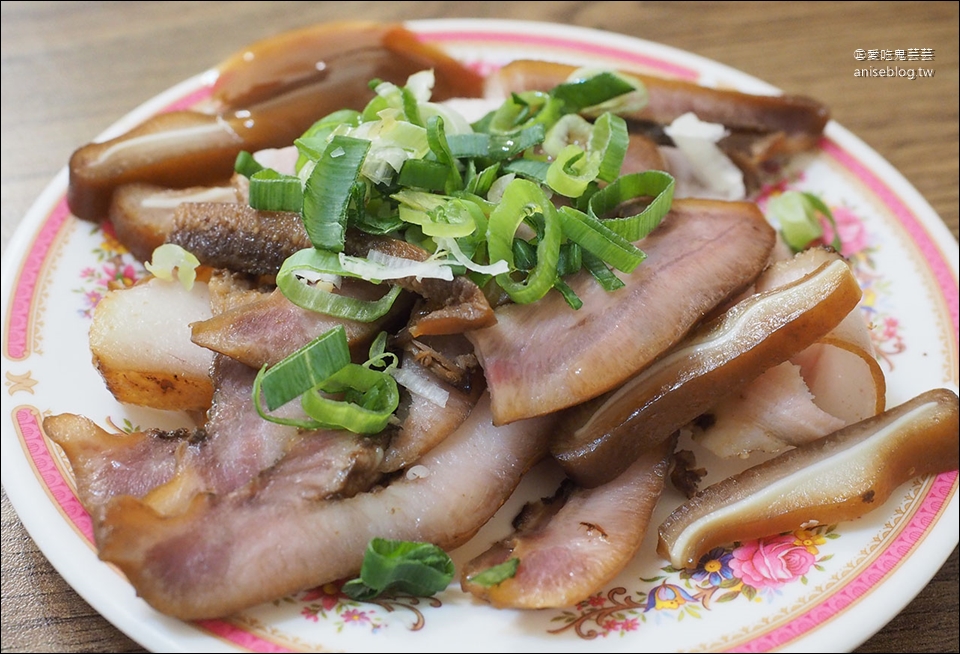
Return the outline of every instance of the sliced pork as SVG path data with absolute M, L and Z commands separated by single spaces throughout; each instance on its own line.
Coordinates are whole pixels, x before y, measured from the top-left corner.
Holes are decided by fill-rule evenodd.
M 244 203 L 185 202 L 177 206 L 174 212 L 172 228 L 167 241 L 181 246 L 198 258 L 201 263 L 212 267 L 256 275 L 276 275 L 287 258 L 302 249 L 312 247 L 299 214 L 294 212 L 274 212 L 257 210 Z
M 602 486 L 588 490 L 575 487 L 567 480 L 556 496 L 525 507 L 515 522 L 516 532 L 466 564 L 461 573 L 461 585 L 464 590 L 500 608 L 555 608 L 571 606 L 597 592 L 632 560 L 644 538 L 651 516 L 663 490 L 676 439 L 668 439 L 644 454 L 617 478 Z M 514 576 L 494 585 L 479 584 L 474 579 L 475 575 L 511 559 L 519 560 Z
M 809 275 L 773 291 L 752 295 L 734 306 L 717 319 L 700 327 L 689 337 L 614 392 L 596 402 L 578 408 L 577 412 L 588 417 L 581 427 L 562 432 L 552 445 L 551 451 L 569 476 L 585 487 L 592 487 L 604 483 L 619 474 L 645 450 L 666 438 L 710 407 L 737 391 L 771 367 L 781 363 L 818 340 L 836 326 L 857 305 L 862 292 L 847 263 L 838 259 L 825 264 Z
M 67 414 L 49 418 L 43 423 L 47 435 L 63 447 L 71 463 L 84 506 L 95 516 L 112 497 L 123 495 L 143 497 L 160 486 L 173 482 L 163 493 L 187 500 L 199 492 L 227 493 L 246 484 L 263 470 L 272 466 L 300 441 L 314 437 L 316 432 L 299 432 L 296 428 L 260 419 L 253 404 L 252 387 L 256 371 L 227 357 L 219 356 L 215 360 L 212 378 L 216 390 L 205 422 L 201 428 L 169 431 L 154 429 L 128 434 L 109 434 L 90 420 Z M 277 412 L 286 417 L 296 417 L 296 406 L 290 405 Z M 166 511 L 174 510 L 168 497 L 163 503 Z
M 240 197 L 233 186 L 195 187 L 183 189 L 172 189 L 144 183 L 129 183 L 116 189 L 109 209 L 109 219 L 119 242 L 141 261 L 151 260 L 154 249 L 165 243 L 173 227 L 175 207 L 184 202 L 225 203 L 246 202 L 246 197 Z
M 546 453 L 546 441 L 555 419 L 543 418 L 494 428 L 488 402 L 483 398 L 459 430 L 420 460 L 426 474 L 412 478 L 404 477 L 379 490 L 358 494 L 348 499 L 317 502 L 299 495 L 260 493 L 258 481 L 228 495 L 197 495 L 185 513 L 165 518 L 131 496 L 117 497 L 107 506 L 98 545 L 101 558 L 118 566 L 147 602 L 165 614 L 185 619 L 224 617 L 245 608 L 357 573 L 367 544 L 374 537 L 430 542 L 448 550 L 467 541 L 499 508 L 515 488 L 523 474 Z
M 720 457 L 747 456 L 753 451 L 774 452 L 822 437 L 844 426 L 855 423 L 882 412 L 886 402 L 886 382 L 875 355 L 864 313 L 858 307 L 848 313 L 838 325 L 816 342 L 781 364 L 767 371 L 736 394 L 726 399 L 698 419 L 695 440 Z M 825 263 L 843 259 L 835 250 L 824 248 L 812 248 L 771 266 L 757 281 L 756 291 L 765 292 L 794 281 Z
M 646 87 L 648 102 L 642 109 L 626 114 L 624 118 L 666 125 L 686 113 L 693 112 L 702 121 L 721 124 L 738 132 L 758 134 L 783 134 L 783 149 L 789 153 L 816 148 L 829 117 L 829 110 L 817 101 L 801 96 L 779 95 L 753 95 L 730 90 L 709 88 L 691 82 L 629 72 L 629 75 L 641 81 Z M 516 60 L 502 67 L 487 77 L 485 93 L 491 97 L 509 97 L 509 93 L 530 90 L 546 91 L 567 80 L 576 68 L 570 65 L 543 61 Z
M 131 287 L 112 290 L 105 295 L 95 308 L 89 334 L 89 341 L 94 364 L 110 392 L 120 402 L 165 410 L 204 411 L 210 406 L 213 389 L 209 374 L 212 358 L 211 352 L 190 342 L 191 323 L 208 319 L 211 315 L 209 290 L 206 283 L 196 282 L 189 292 L 179 283 L 152 278 Z
M 601 288 L 588 273 L 580 273 L 568 282 L 584 303 L 580 310 L 572 310 L 559 294 L 552 293 L 533 304 L 500 306 L 496 309 L 497 325 L 468 333 L 483 368 L 491 394 L 495 419 L 498 424 L 551 412 L 589 400 L 620 385 L 676 343 L 714 307 L 750 285 L 763 268 L 774 245 L 774 232 L 754 204 L 699 200 L 676 200 L 658 229 L 637 244 L 648 256 L 631 274 L 623 276 L 625 287 L 609 293 Z
M 226 355 L 255 368 L 275 363 L 334 327 L 343 325 L 352 351 L 363 361 L 368 343 L 382 330 L 388 327 L 392 321 L 402 321 L 409 306 L 408 298 L 400 297 L 386 316 L 371 322 L 362 322 L 334 317 L 299 307 L 288 300 L 278 288 L 269 293 L 204 320 L 191 324 L 192 339 L 195 344 Z M 383 288 L 346 279 L 340 292 L 373 300 L 383 292 Z
M 472 411 L 484 389 L 482 378 L 475 378 L 467 385 L 456 385 L 438 375 L 430 368 L 419 361 L 409 346 L 403 353 L 402 367 L 397 372 L 397 379 L 404 388 L 401 403 L 396 414 L 399 424 L 389 429 L 390 439 L 381 467 L 382 472 L 391 472 L 410 467 L 426 453 L 454 432 Z

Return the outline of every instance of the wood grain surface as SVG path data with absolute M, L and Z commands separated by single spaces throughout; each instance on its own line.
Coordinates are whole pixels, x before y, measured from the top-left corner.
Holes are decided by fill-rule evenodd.
M 210 67 L 251 41 L 311 23 L 356 18 L 390 21 L 432 18 L 497 18 L 535 20 L 609 30 L 674 46 L 725 63 L 792 93 L 810 95 L 830 105 L 834 119 L 860 137 L 904 175 L 940 215 L 956 239 L 958 232 L 958 2 L 739 3 L 735 2 L 161 2 L 3 2 L 2 6 L 2 242 L 4 248 L 29 207 L 74 151 L 134 107 L 180 81 Z M 37 549 L 20 522 L 4 491 L 2 499 L 2 652 L 135 652 L 143 649 L 101 617 L 70 588 Z M 956 548 L 935 577 L 893 621 L 859 647 L 856 652 L 958 652 L 958 557 Z M 912 48 L 933 48 L 935 77 L 923 79 L 854 78 L 854 50 Z

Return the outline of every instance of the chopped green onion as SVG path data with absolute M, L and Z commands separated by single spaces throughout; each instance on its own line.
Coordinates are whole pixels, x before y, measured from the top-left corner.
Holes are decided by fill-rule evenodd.
M 363 365 L 369 368 L 389 372 L 395 370 L 399 364 L 398 356 L 386 350 L 388 335 L 386 331 L 381 331 L 370 345 L 368 359 Z
M 330 377 L 350 362 L 350 352 L 344 327 L 339 325 L 318 337 L 271 367 L 262 369 L 258 375 L 267 409 L 272 411 L 301 395 Z
M 441 192 L 445 191 L 449 170 L 446 165 L 435 161 L 419 159 L 407 159 L 401 168 L 397 182 L 402 187 L 422 189 Z
M 665 171 L 648 171 L 625 175 L 595 193 L 589 200 L 589 211 L 595 217 L 602 218 L 625 202 L 642 197 L 654 198 L 641 213 L 628 217 L 607 219 L 603 221 L 605 226 L 632 242 L 638 241 L 652 231 L 669 211 L 672 202 L 675 185 L 675 179 Z
M 154 249 L 151 261 L 144 263 L 145 268 L 156 277 L 166 281 L 173 281 L 173 271 L 177 270 L 177 277 L 184 289 L 188 291 L 192 290 L 196 277 L 196 270 L 200 263 L 196 256 L 182 247 L 172 243 L 165 243 Z
M 519 565 L 520 560 L 514 557 L 507 560 L 468 577 L 466 581 L 485 587 L 489 587 L 497 585 L 515 576 Z
M 468 179 L 464 192 L 480 196 L 485 196 L 496 179 L 500 169 L 500 164 L 494 163 Z
M 386 426 L 399 404 L 399 391 L 395 380 L 390 374 L 348 362 L 336 372 L 301 395 L 301 403 L 305 412 L 317 422 L 318 427 L 343 429 L 362 434 L 375 434 L 381 432 Z M 344 394 L 344 400 L 335 400 L 321 393 Z
M 643 261 L 646 255 L 631 242 L 605 226 L 604 222 L 570 207 L 560 207 L 558 211 L 565 236 L 599 258 L 606 263 L 623 272 L 630 273 Z
M 308 235 L 316 248 L 338 252 L 343 251 L 349 203 L 353 195 L 353 188 L 370 145 L 369 141 L 342 136 L 334 136 L 306 182 L 303 204 L 303 220 Z
M 568 79 L 568 83 L 582 82 L 600 76 L 602 80 L 616 77 L 620 83 L 620 90 L 627 88 L 623 85 L 629 85 L 630 89 L 626 92 L 614 95 L 615 88 L 609 88 L 610 97 L 594 105 L 583 106 L 576 110 L 583 115 L 589 117 L 595 117 L 605 112 L 610 112 L 624 115 L 639 111 L 648 104 L 648 93 L 645 85 L 639 78 L 617 71 L 605 71 L 586 68 L 582 68 L 573 72 Z
M 478 224 L 485 223 L 485 219 L 479 206 L 474 202 L 448 196 L 407 189 L 403 189 L 390 197 L 399 202 L 399 215 L 401 220 L 420 226 L 425 235 L 440 237 L 464 237 L 475 233 Z
M 503 260 L 514 270 L 513 241 L 514 235 L 521 222 L 535 214 L 542 215 L 544 226 L 543 235 L 537 243 L 537 264 L 524 281 L 513 280 L 510 273 L 496 275 L 497 282 L 516 303 L 522 304 L 534 302 L 542 297 L 552 288 L 557 277 L 557 267 L 562 230 L 554 206 L 537 185 L 529 181 L 517 178 L 508 184 L 499 204 L 490 215 L 487 231 L 488 252 L 491 262 Z
M 342 588 L 343 592 L 353 599 L 360 601 L 370 600 L 384 593 L 399 593 L 421 597 L 431 596 L 446 589 L 452 580 L 455 572 L 454 564 L 448 555 L 433 544 L 375 538 L 368 544 L 358 579 L 348 581 Z
M 586 189 L 589 183 L 596 179 L 600 169 L 600 157 L 589 154 L 573 143 L 564 147 L 547 170 L 546 182 L 551 189 L 563 196 L 573 198 L 579 197 Z
M 520 93 L 515 93 L 495 110 L 487 126 L 488 131 L 493 134 L 508 135 L 537 124 L 551 126 L 560 116 L 561 102 L 549 94 L 539 91 L 528 91 Z
M 612 182 L 620 176 L 620 172 L 629 144 L 629 132 L 625 121 L 621 118 L 608 112 L 601 115 L 595 122 L 588 144 L 588 151 L 601 153 L 601 160 L 598 178 L 606 182 Z
M 558 278 L 554 283 L 554 287 L 561 295 L 570 307 L 575 310 L 579 310 L 583 305 L 582 301 L 572 288 L 561 279 Z
M 617 277 L 607 266 L 603 261 L 585 249 L 581 255 L 584 268 L 591 274 L 605 291 L 610 292 L 617 290 L 624 287 L 625 283 Z
M 543 150 L 551 157 L 556 157 L 566 145 L 574 144 L 586 148 L 591 137 L 594 127 L 591 123 L 577 113 L 563 115 L 546 133 L 543 143 Z
M 429 119 L 427 126 L 427 137 L 430 148 L 440 163 L 446 165 L 448 169 L 446 189 L 448 193 L 461 189 L 463 185 L 462 175 L 458 167 L 458 160 L 452 153 L 446 139 L 444 131 L 444 120 L 439 116 L 434 116 Z
M 543 124 L 535 124 L 516 133 L 508 135 L 491 135 L 489 144 L 488 157 L 495 161 L 501 161 L 513 158 L 526 150 L 543 142 L 546 132 Z
M 491 136 L 485 133 L 466 133 L 450 135 L 446 138 L 451 153 L 458 159 L 466 159 L 485 158 L 489 157 Z
M 336 253 L 311 248 L 307 248 L 296 253 L 284 261 L 275 281 L 285 297 L 298 306 L 317 312 L 361 322 L 371 322 L 385 315 L 390 309 L 402 290 L 399 286 L 394 286 L 379 300 L 367 301 L 336 294 L 325 290 L 320 285 L 312 285 L 300 280 L 301 277 L 314 276 L 318 274 L 355 276 L 344 270 Z
M 609 72 L 602 72 L 586 78 L 576 80 L 559 85 L 550 92 L 552 96 L 563 101 L 565 110 L 572 112 L 578 112 L 586 108 L 595 106 L 614 98 L 635 91 L 637 87 L 619 75 Z
M 551 166 L 550 162 L 528 159 L 517 159 L 503 166 L 504 173 L 512 173 L 529 180 L 542 184 L 546 183 L 548 172 Z
M 405 116 L 410 123 L 419 127 L 424 127 L 426 126 L 421 116 L 418 102 L 413 92 L 408 87 L 402 87 L 400 90 L 402 96 L 403 110 Z
M 253 155 L 247 151 L 239 152 L 235 161 L 234 168 L 235 172 L 249 178 L 254 174 L 264 169 L 262 165 L 254 159 Z
M 255 209 L 267 211 L 285 211 L 298 213 L 302 211 L 304 194 L 301 181 L 298 177 L 282 174 L 270 168 L 265 168 L 255 173 L 250 177 L 249 196 L 249 205 Z
M 399 218 L 390 203 L 383 198 L 371 198 L 361 210 L 351 215 L 351 226 L 370 234 L 379 235 L 386 235 L 400 230 L 406 226 Z
M 830 222 L 834 236 L 831 246 L 839 252 L 842 245 L 837 234 L 836 224 L 829 207 L 816 196 L 808 192 L 786 191 L 771 199 L 768 204 L 767 211 L 773 221 L 778 224 L 784 240 L 795 253 L 807 248 L 810 243 L 822 237 L 824 230 L 818 218 L 818 213 Z
M 333 131 L 342 126 L 355 127 L 360 124 L 361 114 L 353 109 L 342 109 L 331 113 L 317 121 L 302 134 L 300 138 L 294 141 L 299 153 L 295 168 L 299 172 L 308 161 L 318 161 L 326 147 L 329 138 Z

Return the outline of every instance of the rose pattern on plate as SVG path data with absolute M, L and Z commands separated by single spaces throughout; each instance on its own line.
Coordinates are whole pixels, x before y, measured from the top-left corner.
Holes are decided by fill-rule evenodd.
M 714 549 L 702 556 L 696 569 L 676 569 L 669 565 L 660 569 L 666 574 L 650 578 L 640 578 L 647 586 L 628 596 L 626 588 L 620 587 L 598 593 L 577 604 L 573 609 L 563 611 L 551 620 L 562 625 L 548 631 L 553 634 L 572 632 L 584 640 L 625 634 L 639 629 L 649 620 L 699 618 L 715 604 L 731 602 L 740 598 L 753 602 L 775 602 L 784 586 L 796 583 L 807 584 L 810 571 L 825 572 L 824 563 L 833 557 L 829 554 L 822 555 L 819 548 L 839 536 L 832 526 L 803 529 Z

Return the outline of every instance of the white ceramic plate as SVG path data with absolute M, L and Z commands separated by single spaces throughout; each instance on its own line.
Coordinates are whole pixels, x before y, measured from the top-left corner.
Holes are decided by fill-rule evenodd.
M 113 401 L 91 364 L 87 340 L 89 311 L 109 277 L 143 275 L 104 233 L 70 216 L 65 204 L 65 170 L 45 189 L 12 241 L 3 266 L 3 484 L 30 534 L 65 579 L 99 612 L 138 642 L 155 651 L 528 651 L 645 651 L 726 650 L 841 651 L 855 648 L 897 614 L 934 575 L 958 541 L 957 472 L 913 480 L 897 490 L 888 502 L 862 520 L 801 535 L 766 540 L 766 547 L 792 554 L 767 563 L 782 566 L 783 582 L 745 574 L 732 560 L 747 557 L 756 543 L 716 553 L 714 567 L 691 578 L 669 570 L 655 552 L 655 533 L 645 541 L 634 563 L 592 600 L 572 609 L 531 612 L 500 611 L 478 604 L 454 585 L 434 600 L 355 603 L 338 594 L 335 587 L 322 588 L 245 612 L 231 620 L 184 623 L 158 614 L 141 601 L 120 573 L 96 559 L 89 518 L 74 496 L 67 464 L 39 429 L 42 416 L 64 412 L 83 413 L 101 424 L 163 426 L 172 420 L 159 412 L 124 407 Z M 845 253 L 854 261 L 888 385 L 888 406 L 896 405 L 929 388 L 958 386 L 958 252 L 956 242 L 930 207 L 896 171 L 849 132 L 831 122 L 819 153 L 796 163 L 786 187 L 817 192 L 831 206 L 843 230 Z M 777 91 L 760 81 L 697 56 L 625 36 L 556 25 L 544 36 L 543 24 L 453 20 L 410 23 L 411 29 L 483 72 L 516 58 L 539 58 L 592 66 L 640 70 L 758 93 Z M 208 72 L 175 87 L 131 113 L 107 132 L 119 134 L 153 113 L 204 99 L 214 75 Z M 479 536 L 452 555 L 459 564 L 502 536 L 524 498 L 552 493 L 553 488 L 534 474 Z M 669 491 L 653 520 L 660 521 L 681 499 Z

